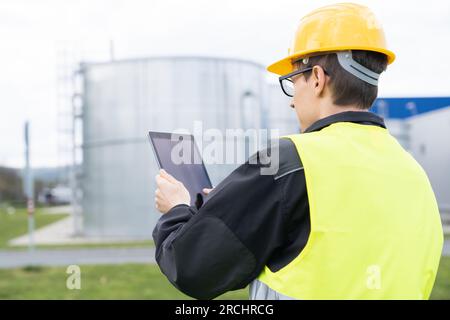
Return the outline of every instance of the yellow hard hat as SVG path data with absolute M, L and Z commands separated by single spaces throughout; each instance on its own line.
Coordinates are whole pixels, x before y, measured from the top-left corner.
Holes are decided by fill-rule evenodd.
M 322 52 L 332 52 L 348 50 L 362 50 L 378 52 L 386 55 L 388 59 L 388 64 L 392 63 L 395 58 L 395 54 L 386 48 L 386 42 L 383 29 L 373 13 L 369 8 L 358 4 L 348 3 L 341 3 L 322 7 L 313 11 L 301 19 L 300 23 L 295 34 L 294 40 L 290 49 L 287 57 L 270 65 L 267 70 L 279 75 L 284 75 L 294 71 L 292 62 L 301 58 L 307 56 Z

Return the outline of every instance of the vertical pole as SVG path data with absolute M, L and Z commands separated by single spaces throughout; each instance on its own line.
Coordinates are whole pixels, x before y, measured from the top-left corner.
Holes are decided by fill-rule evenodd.
M 25 184 L 24 182 L 25 193 L 27 201 L 28 224 L 29 240 L 29 244 L 28 248 L 31 253 L 34 249 L 34 210 L 35 212 L 34 203 L 34 189 L 32 172 L 30 164 L 29 131 L 29 123 L 30 122 L 26 121 L 24 130 L 25 146 Z
M 74 226 L 74 235 L 79 236 L 81 233 L 81 225 L 80 216 L 78 208 L 78 197 L 77 174 L 77 152 L 76 154 L 77 142 L 76 136 L 77 132 L 76 129 L 78 112 L 75 99 L 78 97 L 73 94 L 72 101 L 72 134 L 71 132 L 72 140 L 72 160 L 70 180 L 70 185 L 72 192 L 72 211 Z
M 77 125 L 80 124 L 80 120 L 82 116 L 82 108 L 83 100 L 80 87 L 81 83 L 78 81 L 82 81 L 81 75 L 81 71 L 77 71 L 72 76 L 73 93 L 72 98 L 72 162 L 72 166 L 70 183 L 72 191 L 72 204 L 74 224 L 74 234 L 79 236 L 82 235 L 82 218 L 79 189 L 79 170 L 78 166 L 83 162 L 79 160 L 78 148 L 79 148 L 78 142 L 79 140 L 78 133 L 79 129 Z M 81 64 L 79 69 L 81 70 Z

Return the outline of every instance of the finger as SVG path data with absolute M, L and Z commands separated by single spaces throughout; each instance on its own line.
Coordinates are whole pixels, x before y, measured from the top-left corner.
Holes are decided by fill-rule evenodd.
M 165 213 L 168 211 L 165 208 L 165 206 L 163 202 L 159 201 L 155 201 L 155 208 L 161 213 Z
M 159 188 L 160 188 L 162 178 L 159 174 L 155 176 L 155 181 L 158 189 Z
M 163 169 L 160 170 L 160 175 L 164 178 L 168 180 L 170 182 L 174 183 L 178 183 L 179 181 L 173 177 L 173 176 L 168 173 Z
M 162 190 L 158 188 L 155 191 L 155 199 L 164 200 L 165 196 L 164 198 L 164 194 Z M 166 183 L 169 183 L 165 181 L 164 183 L 168 184 Z
M 160 212 L 162 212 L 162 209 L 164 205 L 163 204 L 161 200 L 155 198 L 155 208 Z
M 213 189 L 211 188 L 205 188 L 202 190 L 204 194 L 208 195 Z
M 161 175 L 157 175 L 156 178 L 156 182 L 158 189 L 164 188 L 164 186 L 166 186 L 169 182 L 165 177 L 164 179 Z

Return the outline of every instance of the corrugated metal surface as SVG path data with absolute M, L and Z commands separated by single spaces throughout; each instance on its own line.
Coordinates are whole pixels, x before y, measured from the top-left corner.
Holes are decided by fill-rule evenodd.
M 147 137 L 147 131 L 170 131 L 182 128 L 192 130 L 194 122 L 202 121 L 203 130 L 216 129 L 223 132 L 227 129 L 271 128 L 279 130 L 280 135 L 300 132 L 295 111 L 289 107 L 290 99 L 282 94 L 278 84 L 267 84 L 265 68 L 250 61 L 195 57 L 162 57 L 95 64 L 84 64 L 81 69 L 84 81 L 83 110 L 83 173 L 80 181 L 83 193 L 82 205 L 84 221 L 84 233 L 88 235 L 149 238 L 154 224 L 159 216 L 154 207 L 154 176 L 158 170 Z M 441 206 L 448 206 L 449 191 L 447 165 L 450 161 L 445 146 L 449 122 L 448 109 L 414 117 L 407 120 L 387 119 L 388 128 L 404 147 L 410 150 L 427 171 Z M 215 185 L 238 165 L 209 164 L 207 168 Z M 390 113 L 384 114 L 378 104 L 375 111 L 387 117 Z M 201 142 L 202 136 L 197 136 L 197 141 Z M 203 142 L 203 147 L 211 141 Z M 409 112 L 417 111 L 411 107 Z
M 87 235 L 134 237 L 150 237 L 153 226 L 159 216 L 154 208 L 154 178 L 157 168 L 147 137 L 147 131 L 170 131 L 182 128 L 192 130 L 194 121 L 202 121 L 203 129 L 215 128 L 221 130 L 237 128 L 259 128 L 267 125 L 266 101 L 268 92 L 264 77 L 265 71 L 262 66 L 248 61 L 207 58 L 181 57 L 166 58 L 143 59 L 97 64 L 83 64 L 82 71 L 84 81 L 83 132 L 83 172 L 82 176 L 84 231 Z M 220 166 L 208 165 L 212 181 L 216 184 L 237 165 Z
M 269 99 L 268 103 L 269 107 L 269 128 L 279 130 L 280 135 L 285 135 L 292 134 L 300 132 L 300 127 L 295 110 L 290 107 L 291 102 L 291 98 L 285 95 L 282 91 L 279 84 L 269 84 Z

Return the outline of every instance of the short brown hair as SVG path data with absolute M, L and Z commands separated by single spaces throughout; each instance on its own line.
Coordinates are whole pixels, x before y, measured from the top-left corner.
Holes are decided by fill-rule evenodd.
M 333 97 L 333 103 L 340 106 L 355 105 L 362 109 L 369 109 L 372 105 L 378 94 L 378 87 L 365 82 L 343 69 L 339 63 L 335 53 L 326 54 L 309 57 L 307 65 L 297 61 L 299 68 L 305 68 L 317 65 L 321 66 L 330 75 L 330 86 Z M 353 59 L 360 64 L 377 73 L 385 72 L 387 65 L 387 56 L 377 52 L 356 50 L 352 50 Z M 308 72 L 304 75 L 307 81 L 311 74 Z

